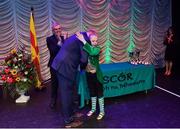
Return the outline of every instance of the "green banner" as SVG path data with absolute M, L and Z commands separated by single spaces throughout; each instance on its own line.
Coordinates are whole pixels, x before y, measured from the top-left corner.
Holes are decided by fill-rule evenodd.
M 103 64 L 101 64 L 101 68 L 103 73 L 103 78 L 104 82 L 103 87 L 104 85 L 104 97 L 113 97 L 128 94 L 136 92 L 141 91 L 147 90 L 153 88 L 155 84 L 155 73 L 154 66 L 152 65 L 141 65 L 143 64 L 135 65 L 125 62 L 123 63 Z M 79 93 L 81 96 L 81 107 L 84 106 L 84 100 L 89 99 L 89 93 L 86 80 L 85 72 L 81 72 L 79 78 Z

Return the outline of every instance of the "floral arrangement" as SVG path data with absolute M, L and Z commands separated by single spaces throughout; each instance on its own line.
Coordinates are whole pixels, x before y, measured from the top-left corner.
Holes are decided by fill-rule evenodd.
M 4 67 L 0 73 L 0 79 L 1 79 L 3 83 L 2 87 L 6 89 L 6 88 L 11 92 L 18 91 L 16 90 L 23 91 L 27 91 L 36 81 L 35 77 L 36 73 L 35 68 L 32 61 L 31 60 L 31 55 L 21 51 L 17 51 L 16 49 L 12 49 L 10 53 L 5 59 L 3 63 L 2 63 Z

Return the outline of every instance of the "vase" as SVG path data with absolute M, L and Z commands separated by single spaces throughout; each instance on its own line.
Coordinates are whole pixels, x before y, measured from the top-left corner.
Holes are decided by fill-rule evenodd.
M 29 101 L 30 97 L 31 96 L 26 96 L 25 93 L 25 91 L 21 90 L 22 91 L 17 90 L 20 96 L 20 97 L 16 99 L 16 103 L 27 103 Z

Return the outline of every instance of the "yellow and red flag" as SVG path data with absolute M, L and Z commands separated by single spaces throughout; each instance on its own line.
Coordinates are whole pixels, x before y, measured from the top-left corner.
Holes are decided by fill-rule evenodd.
M 37 82 L 37 86 L 35 87 L 39 88 L 42 88 L 41 83 L 42 81 L 40 67 L 40 62 L 39 51 L 37 41 L 35 29 L 35 27 L 33 13 L 31 10 L 30 21 L 30 33 L 31 49 L 31 54 L 32 60 L 36 68 L 37 72 L 37 78 L 36 76 Z

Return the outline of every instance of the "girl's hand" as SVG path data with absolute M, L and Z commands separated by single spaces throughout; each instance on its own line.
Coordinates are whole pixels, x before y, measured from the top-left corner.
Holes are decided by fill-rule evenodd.
M 76 32 L 76 36 L 79 40 L 85 44 L 86 43 L 86 39 L 85 41 L 83 34 L 79 33 L 81 32 Z

